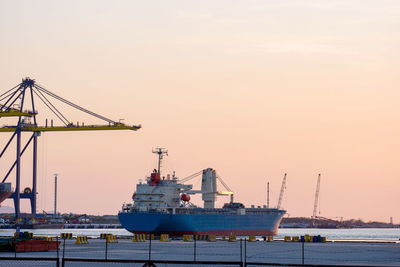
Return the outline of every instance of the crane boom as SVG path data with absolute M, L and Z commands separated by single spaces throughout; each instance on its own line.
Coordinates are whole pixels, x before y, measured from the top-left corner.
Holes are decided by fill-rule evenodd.
M 313 215 L 312 217 L 315 221 L 316 216 L 318 203 L 319 197 L 320 186 L 320 182 L 321 174 L 318 174 L 317 184 L 315 194 L 315 199 L 314 204 Z
M 23 132 L 41 132 L 68 131 L 82 131 L 105 130 L 137 130 L 141 128 L 141 126 L 130 126 L 122 124 L 118 124 L 116 125 L 92 125 L 78 126 L 74 125 L 66 126 L 55 126 L 51 127 L 41 126 L 26 126 L 21 128 L 20 131 Z M 0 128 L 0 132 L 15 132 L 16 128 L 17 127 L 3 127 L 5 128 Z
M 32 215 L 36 215 L 37 173 L 37 148 L 38 138 L 42 132 L 77 131 L 116 130 L 137 130 L 141 128 L 141 125 L 126 125 L 120 121 L 115 121 L 84 108 L 61 97 L 38 85 L 33 79 L 25 78 L 21 83 L 11 89 L 0 95 L 0 118 L 4 117 L 16 120 L 16 124 L 0 127 L 0 132 L 8 132 L 13 133 L 11 137 L 0 153 L 0 159 L 16 136 L 16 159 L 2 181 L 3 183 L 15 169 L 15 179 L 16 183 L 15 192 L 9 197 L 14 199 L 15 216 L 19 219 L 20 213 L 20 199 L 25 198 L 30 199 Z M 32 184 L 32 191 L 21 193 L 20 183 L 21 173 L 21 157 L 32 142 L 33 150 L 33 161 Z M 103 121 L 102 124 L 90 125 L 78 122 L 75 124 L 64 115 L 54 103 L 49 100 L 55 100 L 98 119 Z M 38 115 L 36 108 L 36 98 L 52 112 L 51 116 L 55 116 L 64 125 L 53 124 L 53 119 L 51 118 L 49 127 L 47 124 L 47 118 L 44 126 L 38 125 L 36 116 Z M 21 141 L 22 133 L 27 133 L 32 135 L 24 146 Z
M 286 179 L 287 175 L 285 172 L 284 177 L 282 181 L 282 185 L 281 188 L 278 202 L 277 207 L 277 209 L 280 209 L 282 202 L 284 192 L 286 185 Z

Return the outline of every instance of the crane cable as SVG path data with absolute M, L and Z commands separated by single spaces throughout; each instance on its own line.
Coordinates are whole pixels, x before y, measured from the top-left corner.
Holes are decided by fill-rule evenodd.
M 195 173 L 191 175 L 179 180 L 179 182 L 183 183 L 188 181 L 200 175 L 201 173 L 202 175 L 203 170 L 200 171 Z M 232 192 L 232 191 L 229 187 L 222 179 L 217 173 L 216 176 L 216 177 L 221 183 L 227 191 Z
M 188 181 L 200 175 L 201 173 L 202 175 L 203 170 L 200 171 L 195 173 L 184 178 L 179 180 L 179 182 L 183 183 Z
M 75 108 L 81 111 L 91 115 L 100 119 L 108 122 L 111 124 L 118 124 L 118 123 L 112 120 L 100 115 L 86 109 L 67 100 L 47 90 L 41 86 L 37 84 L 35 84 L 35 87 L 39 90 L 58 100 Z
M 2 94 L 0 96 L 1 99 L 0 100 L 1 101 L 7 98 L 11 95 L 13 95 L 14 96 L 18 90 L 20 90 L 21 83 L 19 84 L 18 85 L 14 87 Z M 1 109 L 3 109 L 3 107 L 6 107 L 7 102 L 5 105 L 1 104 Z M 12 90 L 16 89 L 16 88 L 18 89 L 13 92 L 12 91 Z
M 13 90 L 22 85 L 21 84 L 21 83 L 17 85 L 5 92 L 0 95 L 0 97 L 2 97 Z
M 233 192 L 229 187 L 222 179 L 217 173 L 216 177 L 221 183 L 225 188 L 227 190 L 230 192 Z
M 36 88 L 34 89 L 37 89 L 33 91 L 44 104 L 59 118 L 61 122 L 65 124 L 67 127 L 70 123 L 69 120 L 48 100 L 43 94 L 41 91 Z

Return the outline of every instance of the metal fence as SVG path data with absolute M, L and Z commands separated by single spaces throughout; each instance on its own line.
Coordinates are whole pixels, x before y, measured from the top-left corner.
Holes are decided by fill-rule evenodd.
M 55 258 L 45 257 L 0 257 L 0 265 L 1 267 L 26 266 L 38 266 L 42 267 L 47 266 L 52 267 L 56 266 L 59 267 L 62 260 L 62 259 L 54 257 Z
M 175 267 L 192 265 L 201 266 L 209 266 L 232 267 L 245 266 L 240 262 L 232 262 L 210 261 L 190 261 L 168 260 L 152 260 L 148 261 L 144 260 L 124 260 L 112 259 L 108 260 L 94 259 L 96 260 L 90 259 L 83 259 L 69 258 L 65 258 L 62 262 L 62 267 L 77 266 L 96 264 L 92 266 L 144 266 L 149 267 L 168 266 Z
M 220 241 L 214 242 L 200 241 L 184 242 L 180 240 L 165 242 L 146 240 L 142 242 L 134 242 L 130 239 L 122 238 L 111 244 L 103 239 L 90 239 L 84 244 L 77 244 L 75 239 L 63 239 L 58 251 L 38 252 L 0 252 L 0 266 L 59 266 L 141 266 L 188 266 L 192 265 L 201 266 L 306 266 L 344 267 L 349 266 L 400 266 L 400 244 L 344 243 L 311 243 L 275 241 L 271 242 L 240 240 L 234 242 Z
M 91 266 L 102 267 L 110 266 L 121 267 L 125 266 L 136 267 L 174 267 L 194 265 L 197 266 L 202 266 L 237 267 L 263 266 L 278 267 L 284 266 L 291 267 L 314 267 L 318 266 L 325 267 L 352 267 L 356 266 L 363 267 L 362 265 L 332 265 L 310 264 L 296 264 L 274 263 L 227 261 L 190 261 L 168 260 L 135 260 L 113 259 L 101 259 L 79 258 L 50 258 L 22 257 L 18 258 L 12 257 L 0 257 L 0 266 L 8 266 L 6 267 L 21 266 L 60 267 Z M 377 267 L 379 266 L 365 265 L 365 267 Z

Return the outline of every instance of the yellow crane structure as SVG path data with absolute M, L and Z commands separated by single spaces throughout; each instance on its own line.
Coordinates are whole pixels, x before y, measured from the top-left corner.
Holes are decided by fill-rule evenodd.
M 109 119 L 75 104 L 59 96 L 37 84 L 35 80 L 28 78 L 24 78 L 21 83 L 0 95 L 0 118 L 5 117 L 10 118 L 14 117 L 18 121 L 13 125 L 0 127 L 0 132 L 13 132 L 12 136 L 0 152 L 0 158 L 2 157 L 14 139 L 16 139 L 16 159 L 1 182 L 4 183 L 15 168 L 16 181 L 15 192 L 10 196 L 14 201 L 15 214 L 16 218 L 20 218 L 20 198 L 30 199 L 31 207 L 31 213 L 36 216 L 36 200 L 37 190 L 36 186 L 37 180 L 37 150 L 38 138 L 41 132 L 72 131 L 87 131 L 110 130 L 137 130 L 141 128 L 141 125 L 129 125 Z M 56 106 L 50 99 L 58 101 L 87 114 L 103 121 L 103 124 L 86 125 L 83 123 L 72 123 Z M 33 146 L 33 170 L 32 189 L 26 188 L 22 193 L 20 187 L 21 165 L 21 157 L 32 142 Z M 55 116 L 63 125 L 55 125 L 52 119 L 48 125 L 48 119 L 44 125 L 38 125 L 37 120 L 36 99 L 39 99 Z M 21 135 L 25 132 L 30 132 L 31 136 L 23 148 L 22 146 Z

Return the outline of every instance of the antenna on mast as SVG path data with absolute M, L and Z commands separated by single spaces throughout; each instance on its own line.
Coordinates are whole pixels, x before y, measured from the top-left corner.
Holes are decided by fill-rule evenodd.
M 269 182 L 267 182 L 267 208 L 269 208 L 270 202 L 270 195 L 269 197 L 270 191 L 269 186 Z
M 164 155 L 168 156 L 168 150 L 164 148 L 158 147 L 157 148 L 152 150 L 152 153 L 157 154 L 158 154 L 159 159 L 158 162 L 158 173 L 160 173 L 161 163 L 164 156 Z

